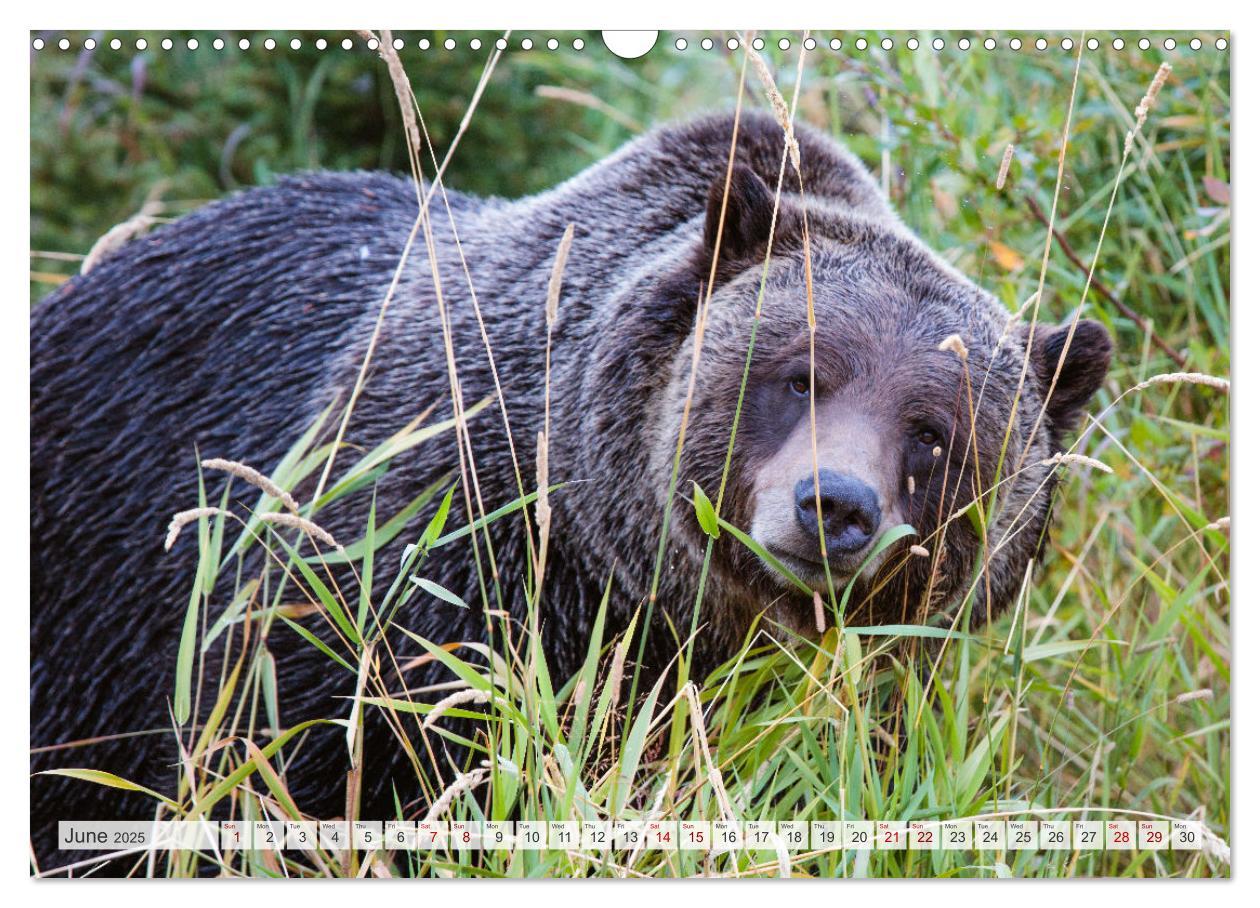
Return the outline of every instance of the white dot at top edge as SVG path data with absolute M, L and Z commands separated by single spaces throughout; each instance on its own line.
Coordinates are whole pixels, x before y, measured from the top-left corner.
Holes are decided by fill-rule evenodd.
M 1121 38 L 1117 37 L 1112 41 L 1112 45 L 1113 49 L 1118 50 L 1122 50 L 1125 46 L 1125 41 Z
M 1171 38 L 1167 38 L 1164 43 L 1164 49 L 1170 51 L 1176 49 L 1176 43 L 1175 39 Z
M 225 46 L 225 41 L 221 38 L 215 38 L 212 43 L 212 47 L 216 50 L 222 50 Z
M 1096 50 L 1099 48 L 1100 44 L 1099 40 L 1095 38 L 1089 38 L 1086 43 L 1087 48 L 1090 50 Z
M 196 50 L 199 46 L 199 41 L 195 38 L 189 38 L 186 43 L 187 48 L 190 50 Z
M 733 37 L 728 39 L 726 43 L 729 50 L 734 50 L 738 49 L 739 45 L 739 39 Z
M 478 38 L 472 38 L 469 42 L 469 46 L 472 50 L 476 51 L 481 49 L 482 45 L 482 41 Z
M 43 50 L 45 43 L 43 39 L 36 37 L 32 42 L 32 47 L 36 50 Z
M 880 43 L 881 47 L 885 50 L 892 50 L 894 45 L 892 39 L 888 38 L 883 38 Z
M 674 45 L 677 51 L 682 51 L 686 50 L 688 45 L 686 39 L 680 37 L 675 40 Z
M 377 38 L 372 38 L 367 41 L 367 45 L 368 49 L 375 51 L 379 49 L 379 42 Z
M 342 50 L 348 50 L 352 49 L 353 45 L 353 41 L 349 38 L 344 38 L 341 43 Z
M 136 41 L 135 46 L 140 50 L 145 50 L 148 45 L 146 39 L 141 38 Z
M 501 51 L 508 49 L 508 44 L 507 40 L 503 38 L 498 38 L 495 43 L 496 48 Z
M 707 51 L 710 50 L 714 47 L 714 43 L 712 39 L 707 37 L 701 40 L 701 48 Z
M 1229 43 L 1226 39 L 1222 37 L 1217 39 L 1215 43 L 1215 47 L 1219 50 L 1224 50 L 1228 48 Z
M 1044 38 L 1038 38 L 1035 43 L 1036 48 L 1042 51 L 1046 50 L 1048 46 L 1048 41 Z
M 996 40 L 990 37 L 984 40 L 983 45 L 986 50 L 994 50 L 997 44 Z
M 63 38 L 58 41 L 58 48 L 64 51 L 69 50 L 70 46 L 70 42 L 67 38 Z
M 780 50 L 785 51 L 789 49 L 791 44 L 790 40 L 786 38 L 781 38 L 778 42 L 778 46 Z
M 165 50 L 169 50 L 173 49 L 174 43 L 170 38 L 164 38 L 161 42 L 161 47 Z
M 754 49 L 759 51 L 764 49 L 765 43 L 763 39 L 759 37 L 753 39 L 752 45 Z
M 267 38 L 264 42 L 264 48 L 269 51 L 274 50 L 277 45 L 276 42 L 273 38 Z
M 1063 50 L 1068 51 L 1072 50 L 1074 46 L 1073 40 L 1069 37 L 1064 37 L 1060 43 L 1060 46 Z
M 321 37 L 316 40 L 315 43 L 316 48 L 321 51 L 326 49 L 328 45 L 326 39 Z
M 1150 45 L 1150 41 L 1145 37 L 1138 40 L 1138 45 L 1139 49 L 1144 50 L 1149 49 Z
M 932 40 L 932 48 L 938 51 L 943 50 L 945 44 L 944 40 L 938 37 Z
M 584 40 L 580 37 L 574 39 L 572 43 L 573 48 L 580 51 L 584 48 L 585 44 Z M 711 47 L 711 41 L 710 44 Z
M 1016 37 L 1009 40 L 1009 47 L 1013 50 L 1017 51 L 1022 48 L 1022 40 Z
M 429 49 L 431 45 L 430 40 L 426 38 L 421 38 L 418 42 L 418 46 L 420 50 L 424 51 Z
M 910 37 L 912 38 L 907 39 L 906 45 L 908 49 L 912 50 L 917 50 L 919 46 L 919 42 L 917 38 Z
M 533 45 L 532 39 L 526 38 L 522 40 L 520 45 L 522 49 L 527 51 L 532 49 Z
M 547 46 L 549 50 L 557 50 L 559 45 L 558 40 L 554 38 L 550 38 L 547 42 Z
M 120 50 L 122 46 L 121 39 L 115 38 L 110 40 L 110 45 L 111 49 L 116 50 Z
M 1197 51 L 1202 47 L 1202 43 L 1200 39 L 1196 37 L 1191 39 L 1189 43 L 1190 48 Z
M 456 41 L 452 38 L 446 38 L 443 43 L 443 47 L 448 51 L 454 50 L 456 47 Z
M 970 47 L 970 40 L 964 37 L 960 39 L 958 43 L 958 47 L 962 50 L 968 50 Z
M 301 49 L 302 45 L 301 40 L 297 38 L 293 38 L 289 43 L 290 49 L 296 51 Z
M 859 50 L 865 50 L 868 46 L 868 41 L 864 38 L 858 38 L 855 43 L 855 47 Z
M 401 38 L 394 37 L 391 43 L 395 50 L 400 50 L 404 49 L 405 45 L 405 41 Z
M 840 50 L 842 46 L 842 42 L 841 39 L 832 37 L 834 38 L 830 39 L 829 45 L 832 50 Z
M 805 49 L 810 51 L 814 50 L 817 46 L 817 41 L 813 37 L 809 37 L 804 40 L 803 45 Z
M 84 45 L 85 49 L 90 50 L 94 50 L 98 44 L 94 39 L 89 37 L 85 40 Z

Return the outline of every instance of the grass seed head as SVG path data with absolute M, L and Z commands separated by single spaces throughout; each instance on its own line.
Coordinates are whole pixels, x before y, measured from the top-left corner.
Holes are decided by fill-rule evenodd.
M 201 461 L 202 469 L 222 471 L 241 479 L 279 501 L 292 512 L 297 513 L 301 507 L 293 496 L 270 479 L 254 469 L 240 462 L 217 458 L 208 458 Z
M 169 551 L 177 540 L 184 526 L 203 517 L 210 517 L 221 513 L 221 509 L 214 507 L 199 507 L 176 513 L 170 522 L 164 544 L 164 550 Z

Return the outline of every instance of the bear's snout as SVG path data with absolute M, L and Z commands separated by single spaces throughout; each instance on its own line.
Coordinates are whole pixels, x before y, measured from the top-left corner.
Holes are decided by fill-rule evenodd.
M 812 475 L 799 481 L 795 488 L 795 512 L 798 523 L 807 534 L 818 536 L 820 522 L 828 556 L 832 557 L 855 554 L 866 547 L 880 525 L 882 516 L 877 494 L 868 484 L 852 476 L 825 469 L 818 472 L 817 490 Z

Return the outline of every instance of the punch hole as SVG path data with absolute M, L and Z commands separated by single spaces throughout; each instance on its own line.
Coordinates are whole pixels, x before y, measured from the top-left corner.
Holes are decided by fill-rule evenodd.
M 997 44 L 996 40 L 990 37 L 985 39 L 983 43 L 984 48 L 991 51 L 996 49 Z
M 602 38 L 607 49 L 617 56 L 626 59 L 636 59 L 645 55 L 655 46 L 659 33 L 655 31 L 633 31 L 619 30 L 602 32 Z

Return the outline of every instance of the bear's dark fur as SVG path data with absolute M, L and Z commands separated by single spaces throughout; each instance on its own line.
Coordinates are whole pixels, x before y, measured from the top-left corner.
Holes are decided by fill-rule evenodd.
M 729 192 L 725 188 L 733 118 L 717 117 L 655 131 L 552 191 L 513 203 L 437 193 L 431 210 L 436 257 L 464 405 L 494 395 L 494 382 L 461 259 L 466 262 L 502 386 L 526 488 L 533 488 L 535 439 L 542 424 L 546 292 L 565 227 L 575 225 L 552 348 L 550 477 L 569 484 L 556 493 L 543 613 L 544 646 L 557 676 L 573 671 L 588 644 L 592 616 L 611 576 L 610 626 L 622 630 L 650 587 L 666 490 L 690 375 L 694 330 L 716 246 L 720 252 L 648 658 L 649 672 L 676 652 L 665 623 L 688 629 L 705 540 L 681 494 L 695 480 L 712 495 L 718 489 L 755 310 L 762 314 L 722 515 L 738 526 L 750 526 L 757 473 L 800 419 L 776 398 L 786 362 L 806 350 L 804 233 L 809 230 L 819 396 L 842 388 L 867 413 L 924 412 L 949 429 L 939 457 L 881 444 L 905 491 L 898 507 L 926 539 L 970 496 L 975 457 L 989 477 L 1022 455 L 1025 469 L 1003 484 L 989 538 L 1005 540 L 990 555 L 974 613 L 994 614 L 1009 602 L 1039 549 L 1051 503 L 1049 457 L 1105 374 L 1111 342 L 1096 323 L 1079 322 L 1044 415 L 1041 411 L 1067 337 L 1062 329 L 1027 329 L 903 228 L 860 163 L 827 136 L 798 128 L 804 194 L 787 162 L 778 214 L 772 205 L 784 158 L 784 133 L 769 117 L 743 115 Z M 197 504 L 196 456 L 231 458 L 270 471 L 317 415 L 349 394 L 418 208 L 411 180 L 359 173 L 301 175 L 215 203 L 123 248 L 37 306 L 31 321 L 31 744 L 35 748 L 139 731 L 156 732 L 34 754 L 31 769 L 89 765 L 168 791 L 177 779 L 169 709 L 177 642 L 194 574 L 195 532 L 162 553 L 162 534 L 171 514 Z M 434 403 L 449 413 L 451 389 L 428 252 L 418 236 L 396 292 L 345 439 L 366 450 Z M 723 533 L 701 613 L 699 664 L 710 667 L 733 651 L 759 613 L 787 628 L 811 628 L 813 607 Z M 276 627 L 267 642 L 278 664 L 283 723 L 345 714 L 354 679 L 287 628 Z M 482 594 L 466 541 L 440 550 L 422 573 L 475 604 L 469 611 L 430 597 L 415 596 L 396 622 L 439 643 L 483 639 Z M 152 808 L 113 789 L 41 775 L 32 779 L 32 820 L 37 852 L 48 862 L 56 819 L 145 816 Z M 317 817 L 342 815 L 347 762 L 343 731 L 335 728 L 307 740 L 287 778 L 298 805 Z M 850 608 L 869 622 L 920 618 L 934 559 L 901 557 L 890 581 L 866 584 Z M 377 514 L 390 515 L 459 463 L 453 432 L 395 460 L 377 489 Z M 363 816 L 389 817 L 394 787 L 404 801 L 417 795 L 415 773 L 383 725 L 368 723 Z M 486 511 L 519 495 L 502 419 L 494 405 L 471 423 L 472 455 Z M 944 545 L 930 596 L 933 610 L 951 610 L 968 590 L 980 541 L 967 519 L 954 519 L 932 545 Z M 525 540 L 520 513 L 491 529 L 503 608 L 524 615 Z M 342 542 L 362 536 L 370 495 L 362 494 L 318 517 Z M 424 515 L 377 558 L 377 596 L 392 579 L 387 569 L 428 518 Z M 967 360 L 937 346 L 955 333 L 969 349 Z M 206 473 L 208 501 L 217 502 L 226 478 Z M 772 222 L 776 233 L 762 297 L 758 292 Z M 431 668 L 407 675 L 411 688 L 437 679 Z M 1028 350 L 1027 377 L 1005 436 Z M 252 506 L 257 492 L 237 484 L 238 499 Z M 974 438 L 965 411 L 969 398 L 976 409 Z M 403 652 L 416 651 L 401 635 L 390 639 Z

